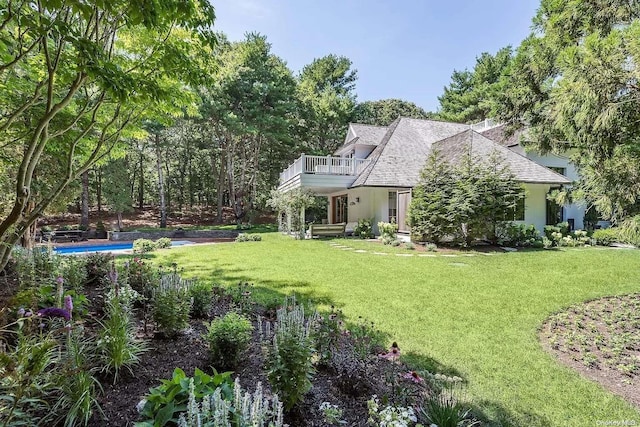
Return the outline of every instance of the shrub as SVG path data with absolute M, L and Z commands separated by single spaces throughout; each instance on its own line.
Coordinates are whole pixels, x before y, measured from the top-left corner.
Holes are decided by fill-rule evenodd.
M 163 237 L 156 240 L 155 243 L 158 249 L 162 249 L 171 248 L 172 244 L 172 243 L 171 239 L 167 237 Z
M 595 230 L 592 236 L 596 243 L 597 244 L 603 246 L 609 246 L 618 240 L 618 228 L 608 228 L 606 229 L 601 229 Z
M 406 242 L 404 245 L 407 250 L 415 250 L 415 244 L 414 244 L 411 242 Z
M 373 230 L 373 218 L 366 218 L 364 219 L 358 219 L 358 223 L 354 230 L 354 236 L 358 237 L 362 239 L 370 239 L 374 237 Z
M 283 427 L 283 416 L 282 405 L 276 394 L 269 398 L 264 396 L 261 383 L 259 381 L 253 394 L 243 391 L 238 378 L 237 377 L 234 386 L 233 400 L 225 398 L 220 388 L 216 389 L 212 395 L 205 395 L 200 402 L 196 398 L 194 382 L 192 378 L 189 385 L 190 389 L 186 415 L 181 413 L 178 423 L 178 427 L 215 426 L 233 426 L 278 427 Z
M 634 217 L 626 219 L 619 225 L 618 232 L 618 237 L 622 243 L 630 244 L 636 246 L 640 246 L 640 215 Z
M 189 315 L 192 303 L 189 291 L 192 281 L 182 279 L 177 273 L 169 273 L 161 276 L 159 285 L 152 290 L 152 299 L 153 307 L 152 316 L 160 333 L 168 337 L 173 337 L 180 331 L 188 327 L 189 323 Z
M 133 242 L 133 252 L 139 254 L 143 254 L 154 251 L 158 248 L 158 244 L 148 239 L 138 239 Z
M 202 337 L 207 341 L 209 348 L 210 356 L 213 366 L 220 369 L 236 369 L 242 355 L 246 351 L 251 340 L 253 327 L 249 319 L 234 312 L 229 312 L 224 317 L 213 320 L 207 325 L 207 333 Z
M 18 248 L 12 251 L 12 257 L 15 262 L 15 270 L 22 288 L 36 288 L 53 282 L 57 275 L 58 268 L 62 257 L 57 255 L 48 249 L 40 248 L 36 248 L 32 250 L 27 250 Z
M 505 245 L 521 247 L 535 246 L 536 242 L 541 242 L 541 238 L 540 234 L 534 225 L 514 224 L 510 222 L 502 223 L 497 227 L 496 232 L 497 243 L 501 245 Z
M 205 396 L 213 395 L 218 390 L 224 400 L 229 401 L 233 395 L 231 377 L 231 372 L 218 373 L 214 372 L 214 375 L 209 375 L 196 368 L 192 378 L 187 377 L 184 371 L 179 368 L 175 368 L 171 380 L 161 380 L 161 385 L 150 389 L 149 393 L 141 403 L 142 407 L 140 415 L 143 420 L 144 425 L 163 426 L 172 420 L 176 420 L 181 412 L 185 412 L 191 395 L 195 399 L 201 399 Z
M 157 286 L 158 276 L 150 264 L 147 263 L 143 260 L 135 256 L 133 260 L 125 264 L 127 268 L 126 272 L 127 274 L 127 281 L 131 288 L 146 298 L 151 296 L 152 289 Z
M 115 383 L 122 368 L 126 368 L 132 373 L 132 367 L 139 363 L 139 356 L 148 350 L 146 343 L 136 338 L 136 325 L 132 314 L 131 307 L 127 305 L 128 296 L 121 300 L 117 297 L 113 298 L 106 303 L 106 317 L 100 323 L 101 329 L 98 333 L 98 337 L 97 346 L 103 368 L 102 371 L 112 375 Z
M 369 415 L 373 425 L 383 426 L 408 427 L 417 421 L 416 415 L 411 407 L 404 407 L 386 406 L 384 409 L 380 410 L 380 403 L 375 395 L 367 403 Z
M 337 405 L 333 405 L 329 402 L 324 401 L 319 407 L 319 411 L 322 413 L 325 423 L 332 425 L 336 425 L 345 424 L 346 422 L 342 420 L 342 416 L 343 412 Z
M 587 231 L 583 230 L 575 230 L 572 235 L 572 236 L 576 242 L 575 245 L 578 246 L 583 246 L 590 243 L 591 239 L 588 236 L 588 235 Z
M 425 249 L 430 252 L 436 252 L 437 250 L 437 245 L 433 243 L 426 243 L 425 245 Z
M 192 300 L 191 313 L 191 317 L 196 318 L 207 318 L 211 309 L 212 301 L 212 288 L 210 284 L 204 283 L 195 283 L 190 287 L 189 292 Z
M 392 223 L 378 222 L 378 226 L 380 234 L 380 238 L 381 238 L 383 242 L 388 241 L 389 243 L 384 244 L 390 244 L 390 242 L 395 240 L 398 229 L 398 224 Z
M 95 252 L 86 257 L 87 283 L 96 286 L 107 284 L 106 283 L 108 279 L 108 275 L 112 268 L 112 264 L 114 259 L 110 253 L 105 253 Z
M 259 241 L 261 241 L 262 237 L 258 234 L 249 234 L 243 233 L 239 235 L 238 236 L 235 240 L 237 242 Z
M 397 247 L 401 245 L 401 242 L 399 240 L 395 239 L 390 242 L 390 246 Z
M 267 358 L 267 375 L 273 390 L 281 397 L 286 411 L 290 410 L 302 400 L 311 387 L 311 379 L 314 373 L 312 358 L 314 352 L 311 332 L 317 321 L 317 312 L 306 318 L 303 306 L 296 303 L 295 299 L 291 300 L 285 300 L 284 306 L 277 311 L 274 329 L 274 334 Z
M 252 296 L 254 285 L 246 282 L 241 282 L 237 285 L 229 290 L 229 294 L 232 300 L 232 307 L 240 313 L 245 315 L 249 314 L 252 310 L 254 303 Z
M 84 257 L 80 257 L 68 256 L 63 259 L 60 264 L 59 271 L 60 276 L 64 278 L 66 288 L 78 291 L 84 286 L 87 281 L 87 271 L 86 267 L 87 259 Z

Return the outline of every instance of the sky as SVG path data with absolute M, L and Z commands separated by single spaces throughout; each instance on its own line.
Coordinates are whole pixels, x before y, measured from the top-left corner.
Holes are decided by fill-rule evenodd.
M 540 0 L 292 0 L 211 0 L 216 10 L 216 27 L 234 41 L 243 39 L 246 32 L 256 32 L 266 35 L 274 53 L 286 61 L 289 67 L 296 73 L 315 59 L 330 54 L 349 57 L 358 73 L 356 89 L 358 102 L 378 99 L 395 98 L 411 101 L 428 111 L 436 111 L 439 105 L 437 97 L 441 95 L 454 70 L 471 69 L 482 52 L 494 53 L 506 45 L 517 46 L 530 32 L 531 22 Z

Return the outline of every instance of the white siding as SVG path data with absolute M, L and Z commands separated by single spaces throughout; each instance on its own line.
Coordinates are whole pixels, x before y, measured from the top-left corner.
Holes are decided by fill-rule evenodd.
M 355 149 L 355 155 L 354 157 L 358 159 L 366 159 L 371 153 L 375 147 L 374 146 L 366 145 L 356 144 Z
M 525 184 L 525 190 L 526 194 L 525 201 L 525 216 L 524 221 L 519 221 L 519 223 L 532 224 L 542 233 L 546 224 L 546 197 L 551 185 L 545 184 Z
M 526 153 L 527 158 L 546 167 L 556 167 L 565 168 L 565 176 L 572 181 L 576 181 L 579 179 L 579 175 L 575 167 L 568 158 L 552 154 L 542 155 L 532 151 Z M 583 229 L 584 225 L 583 221 L 586 207 L 583 203 L 575 203 L 564 206 L 563 220 L 566 221 L 570 219 L 574 220 L 575 229 Z
M 374 233 L 378 234 L 377 222 L 382 221 L 388 221 L 388 192 L 397 190 L 392 188 L 362 187 L 358 187 L 350 190 L 332 193 L 329 196 L 328 218 L 331 218 L 332 207 L 332 197 L 345 194 L 348 194 L 348 222 L 356 222 L 360 219 L 373 218 Z

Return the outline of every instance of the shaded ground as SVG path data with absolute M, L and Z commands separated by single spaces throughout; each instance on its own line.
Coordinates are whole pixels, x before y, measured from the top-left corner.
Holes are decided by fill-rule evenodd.
M 604 298 L 573 306 L 550 317 L 543 327 L 540 336 L 544 348 L 555 356 L 563 363 L 575 369 L 588 378 L 598 382 L 608 389 L 640 407 L 640 294 Z
M 173 228 L 182 227 L 207 226 L 229 224 L 235 224 L 235 218 L 231 208 L 224 208 L 221 222 L 217 221 L 216 209 L 199 209 L 195 208 L 187 212 L 172 212 L 167 215 L 167 226 Z M 139 227 L 144 228 L 159 226 L 159 210 L 153 207 L 146 207 L 142 209 L 135 209 L 129 213 L 123 214 L 123 228 L 128 229 Z M 38 226 L 48 225 L 49 226 L 78 225 L 80 221 L 80 213 L 66 213 L 46 216 L 38 221 Z M 102 221 L 107 230 L 116 229 L 117 221 L 116 215 L 105 211 L 99 212 L 95 210 L 90 212 L 89 218 L 90 222 L 90 228 L 95 228 L 98 221 Z M 259 224 L 276 222 L 272 215 L 267 214 L 258 216 L 252 223 Z

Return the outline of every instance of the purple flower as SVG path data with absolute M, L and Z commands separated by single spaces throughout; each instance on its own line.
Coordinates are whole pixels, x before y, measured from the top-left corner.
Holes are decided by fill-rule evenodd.
M 27 318 L 32 316 L 33 314 L 31 310 L 27 310 L 24 315 L 26 318 L 27 316 Z
M 17 313 L 19 317 L 23 317 L 25 314 L 25 310 L 24 308 L 20 308 L 17 312 Z
M 402 378 L 408 379 L 414 382 L 415 383 L 421 383 L 424 381 L 422 377 L 415 371 L 409 371 L 401 376 L 404 377 Z
M 72 313 L 73 309 L 73 301 L 71 295 L 67 295 L 64 299 L 64 309 L 68 311 L 70 313 Z
M 115 284 L 116 282 L 117 284 L 118 276 L 117 269 L 113 268 L 109 271 L 108 276 L 110 281 Z
M 61 308 L 53 307 L 42 309 L 38 311 L 38 316 L 51 318 L 58 317 L 63 318 L 66 320 L 70 320 L 72 315 L 66 310 Z
M 58 276 L 56 280 L 57 284 L 62 285 L 64 282 L 64 280 L 62 276 Z

